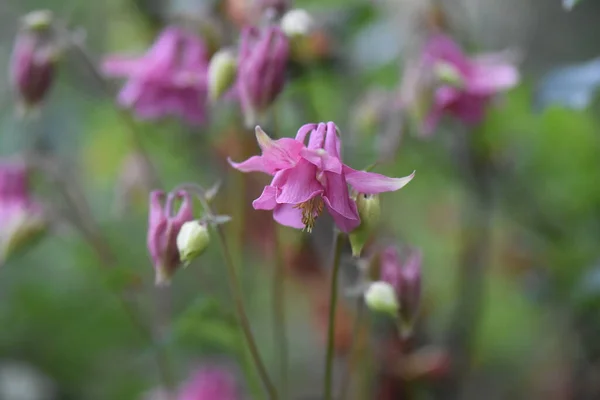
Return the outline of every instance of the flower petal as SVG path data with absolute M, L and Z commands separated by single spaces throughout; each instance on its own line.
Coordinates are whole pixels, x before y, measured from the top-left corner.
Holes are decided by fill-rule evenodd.
M 332 216 L 336 224 L 342 231 L 347 232 L 351 231 L 360 225 L 360 218 L 358 214 L 355 202 L 349 197 L 348 188 L 343 176 L 329 172 L 325 172 L 324 176 L 326 184 L 326 192 L 323 198 L 329 212 Z
M 357 171 L 347 166 L 344 166 L 344 171 L 347 183 L 351 185 L 357 192 L 368 194 L 376 194 L 384 192 L 395 191 L 402 188 L 414 178 L 415 172 L 408 176 L 400 178 L 391 178 L 380 174 L 363 171 Z
M 342 164 L 340 160 L 336 157 L 328 153 L 326 150 L 322 149 L 314 150 L 305 148 L 301 151 L 300 155 L 305 159 L 314 165 L 320 170 L 325 171 L 330 171 L 341 175 L 342 169 Z
M 264 164 L 263 157 L 259 156 L 253 156 L 248 159 L 239 163 L 233 162 L 229 157 L 228 160 L 229 164 L 234 168 L 242 172 L 260 172 L 269 173 L 267 169 Z
M 338 129 L 334 122 L 328 122 L 327 124 L 324 148 L 329 154 L 337 158 L 341 158 L 340 154 L 341 148 L 341 141 L 338 135 Z
M 317 128 L 318 124 L 314 123 L 310 123 L 302 126 L 298 131 L 296 135 L 295 140 L 300 141 L 298 142 L 304 143 L 307 135 L 313 130 Z
M 296 165 L 300 158 L 300 153 L 304 146 L 302 143 L 290 138 L 284 138 L 277 140 L 272 140 L 258 125 L 255 130 L 257 141 L 262 151 L 263 161 L 266 169 L 273 173 L 278 170 L 292 167 Z
M 273 216 L 276 221 L 282 225 L 287 226 L 298 229 L 303 229 L 305 226 L 302 220 L 302 210 L 299 208 L 297 208 L 290 204 L 280 204 L 275 208 L 273 212 Z
M 324 142 L 326 130 L 326 124 L 322 123 L 319 123 L 316 129 L 312 131 L 309 139 L 308 146 L 309 149 L 322 149 L 324 145 Z
M 299 204 L 307 201 L 320 194 L 324 191 L 323 187 L 316 178 L 317 168 L 306 160 L 302 159 L 296 167 L 280 172 L 274 178 L 272 184 L 281 190 L 276 199 L 277 203 L 281 204 L 285 203 L 294 204 Z
M 512 65 L 504 63 L 495 65 L 484 63 L 478 63 L 473 66 L 471 75 L 467 80 L 467 88 L 469 92 L 481 95 L 492 95 L 502 91 L 510 89 L 518 84 L 520 77 L 518 70 Z
M 266 186 L 263 191 L 260 197 L 254 200 L 252 204 L 255 210 L 273 210 L 277 206 L 276 199 L 277 192 L 277 188 L 273 186 Z

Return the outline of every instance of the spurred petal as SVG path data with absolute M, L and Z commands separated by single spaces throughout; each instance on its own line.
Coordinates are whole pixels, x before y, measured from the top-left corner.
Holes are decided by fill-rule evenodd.
M 324 149 L 319 149 L 315 150 L 304 148 L 300 153 L 302 157 L 308 161 L 313 164 L 319 169 L 323 171 L 330 171 L 341 175 L 342 169 L 342 164 L 340 160 L 336 157 L 330 154 Z
M 363 171 L 357 171 L 347 166 L 344 166 L 344 170 L 347 183 L 353 187 L 358 192 L 368 194 L 375 194 L 379 193 L 399 190 L 412 180 L 415 174 L 415 172 L 408 176 L 400 178 L 391 178 L 380 174 Z
M 327 205 L 333 209 L 342 216 L 348 219 L 359 220 L 359 216 L 357 210 L 355 202 L 350 198 L 347 184 L 343 176 L 329 172 L 325 172 L 324 175 L 325 179 L 326 191 L 323 197 Z
M 329 154 L 337 158 L 341 158 L 340 154 L 341 148 L 341 141 L 338 135 L 338 129 L 334 122 L 328 122 L 326 128 L 326 132 L 324 148 Z
M 193 202 L 191 196 L 188 192 L 184 191 L 177 192 L 177 197 L 182 198 L 182 202 L 178 211 L 175 217 L 175 223 L 177 227 L 177 232 L 183 223 L 193 219 Z
M 303 229 L 305 226 L 302 220 L 302 210 L 290 204 L 280 204 L 275 208 L 273 212 L 273 216 L 276 221 L 282 225 L 287 226 L 298 229 Z
M 348 218 L 340 214 L 331 207 L 328 200 L 324 199 L 328 211 L 334 220 L 337 227 L 342 231 L 346 233 L 352 232 L 355 229 L 360 225 L 360 219 L 358 218 L 356 219 Z
M 273 210 L 277 206 L 276 199 L 277 192 L 277 188 L 273 186 L 266 186 L 263 191 L 260 197 L 253 201 L 252 205 L 253 205 L 254 209 L 259 210 Z
M 276 186 L 282 190 L 277 196 L 277 203 L 299 204 L 305 202 L 314 197 L 322 193 L 324 189 L 320 183 L 316 178 L 317 168 L 305 160 L 301 160 L 296 167 L 280 172 L 280 175 L 275 177 L 272 183 L 273 186 Z
M 312 131 L 309 139 L 308 146 L 309 149 L 323 149 L 324 144 L 326 129 L 327 128 L 325 123 L 319 123 L 316 129 Z
M 238 163 L 234 162 L 229 158 L 228 159 L 229 164 L 234 168 L 242 172 L 260 172 L 269 173 L 263 162 L 263 157 L 259 156 L 253 156 L 248 159 L 242 162 Z
M 152 226 L 158 224 L 159 221 L 166 218 L 163 203 L 165 199 L 165 193 L 162 191 L 153 191 L 150 193 L 149 204 L 149 225 Z
M 300 141 L 298 142 L 304 143 L 307 135 L 313 130 L 317 128 L 318 124 L 314 123 L 310 123 L 304 125 L 299 129 L 295 138 L 295 140 Z
M 302 143 L 290 138 L 284 138 L 273 141 L 258 125 L 255 130 L 257 140 L 262 152 L 263 162 L 267 170 L 274 172 L 278 170 L 293 167 L 300 160 L 300 153 L 304 146 Z

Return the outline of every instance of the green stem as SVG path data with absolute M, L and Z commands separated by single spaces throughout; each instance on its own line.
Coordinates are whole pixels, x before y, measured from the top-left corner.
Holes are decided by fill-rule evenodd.
M 343 373 L 341 381 L 341 390 L 339 399 L 343 400 L 347 397 L 348 391 L 351 385 L 352 375 L 357 356 L 357 342 L 361 327 L 364 311 L 364 303 L 361 296 L 357 301 L 356 316 L 355 316 L 351 343 L 349 353 L 349 358 Z
M 276 230 L 275 233 L 275 243 L 276 263 L 273 278 L 272 296 L 273 314 L 273 334 L 276 345 L 276 350 L 278 354 L 278 363 L 280 382 L 280 391 L 282 398 L 287 399 L 288 375 L 288 344 L 286 330 L 285 301 L 285 263 L 280 242 Z
M 327 348 L 325 368 L 324 393 L 324 400 L 332 400 L 332 380 L 333 370 L 334 348 L 336 314 L 337 306 L 338 278 L 340 266 L 340 262 L 343 243 L 342 238 L 342 233 L 336 232 L 335 235 L 333 247 L 333 256 L 329 306 L 329 316 L 327 342 Z

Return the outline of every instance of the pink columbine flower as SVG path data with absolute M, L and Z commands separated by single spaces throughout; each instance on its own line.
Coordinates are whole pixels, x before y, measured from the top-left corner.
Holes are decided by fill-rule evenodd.
M 325 207 L 332 216 L 337 226 L 344 232 L 350 232 L 360 224 L 360 220 L 355 203 L 349 196 L 348 184 L 358 193 L 373 194 L 397 190 L 403 187 L 413 178 L 414 174 L 401 178 L 390 178 L 379 174 L 355 170 L 342 163 L 340 152 L 341 144 L 337 127 L 333 122 L 306 124 L 300 128 L 295 138 L 270 139 L 260 127 L 256 127 L 256 136 L 262 151 L 262 156 L 254 156 L 241 163 L 229 162 L 233 167 L 243 172 L 259 171 L 272 175 L 273 179 L 270 185 L 266 186 L 261 196 L 253 202 L 253 207 L 258 210 L 272 210 L 274 218 L 280 224 L 300 229 L 311 231 L 317 218 Z M 309 136 L 308 144 L 304 143 Z
M 256 124 L 257 119 L 272 104 L 283 89 L 285 82 L 285 74 L 289 51 L 289 40 L 278 26 L 270 26 L 263 29 L 252 27 L 247 27 L 242 31 L 238 57 L 237 88 L 240 104 L 246 120 L 246 124 L 250 126 Z
M 406 324 L 410 325 L 414 319 L 418 311 L 421 297 L 421 271 L 422 255 L 419 250 L 412 250 L 407 253 L 405 258 L 401 259 L 400 254 L 395 246 L 390 246 L 383 251 L 381 255 L 381 280 L 391 284 L 395 289 L 400 306 L 400 312 Z
M 4 161 L 0 163 L 0 264 L 6 260 L 9 256 L 43 232 L 46 226 L 43 209 L 41 205 L 31 198 L 29 191 L 28 174 L 27 168 L 23 163 Z
M 180 191 L 176 193 L 169 193 L 167 197 L 163 191 L 153 191 L 150 195 L 148 232 L 147 237 L 147 244 L 154 266 L 156 273 L 156 284 L 161 285 L 168 284 L 173 274 L 181 263 L 176 240 L 179 232 L 184 223 L 193 219 L 192 200 L 190 194 L 184 191 Z M 178 198 L 182 199 L 182 202 L 177 213 L 174 213 L 174 201 Z
M 506 61 L 506 57 L 500 54 L 484 54 L 474 57 L 467 57 L 457 43 L 447 36 L 439 34 L 430 38 L 425 47 L 422 58 L 423 67 L 433 72 L 435 83 L 434 96 L 429 114 L 426 118 L 423 130 L 423 134 L 432 134 L 441 116 L 446 113 L 453 115 L 468 125 L 478 124 L 483 120 L 489 100 L 496 94 L 508 90 L 519 83 L 519 73 L 516 67 Z
M 241 399 L 235 377 L 231 372 L 223 368 L 215 367 L 202 367 L 193 373 L 189 379 L 180 388 L 177 400 L 236 400 Z
M 201 38 L 180 28 L 172 26 L 163 30 L 153 45 L 144 55 L 137 57 L 114 55 L 106 58 L 102 67 L 104 75 L 128 79 L 118 96 L 118 101 L 123 107 L 132 108 L 140 119 L 156 119 L 168 116 L 175 116 L 183 119 L 191 124 L 203 124 L 207 117 L 206 105 L 208 97 L 207 86 L 208 53 Z

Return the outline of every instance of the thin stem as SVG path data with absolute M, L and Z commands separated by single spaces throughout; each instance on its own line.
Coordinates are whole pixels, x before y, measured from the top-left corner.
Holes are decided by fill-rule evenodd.
M 341 386 L 339 400 L 345 400 L 351 385 L 352 375 L 356 360 L 358 358 L 359 348 L 358 338 L 360 333 L 364 311 L 364 303 L 362 298 L 357 299 L 356 315 L 354 321 L 352 336 L 349 353 L 349 358 L 342 375 L 340 388 Z
M 275 245 L 276 263 L 272 283 L 273 329 L 273 334 L 276 345 L 276 349 L 278 357 L 278 364 L 280 383 L 280 393 L 283 399 L 287 399 L 288 376 L 288 345 L 286 329 L 285 300 L 285 263 L 280 240 L 276 230 L 275 235 Z
M 329 310 L 328 332 L 327 341 L 327 349 L 325 367 L 324 392 L 324 400 L 332 400 L 332 382 L 333 368 L 335 331 L 338 291 L 338 279 L 343 242 L 342 239 L 342 233 L 336 231 L 333 246 L 333 252 L 332 271 L 330 291 Z
M 217 225 L 216 228 L 225 261 L 228 274 L 228 281 L 235 305 L 237 316 L 241 326 L 249 349 L 258 373 L 264 385 L 270 399 L 274 400 L 278 399 L 276 390 L 269 376 L 264 363 L 261 357 L 251 329 L 249 319 L 246 313 L 241 294 L 241 286 L 231 254 L 229 250 L 225 234 L 221 226 Z

